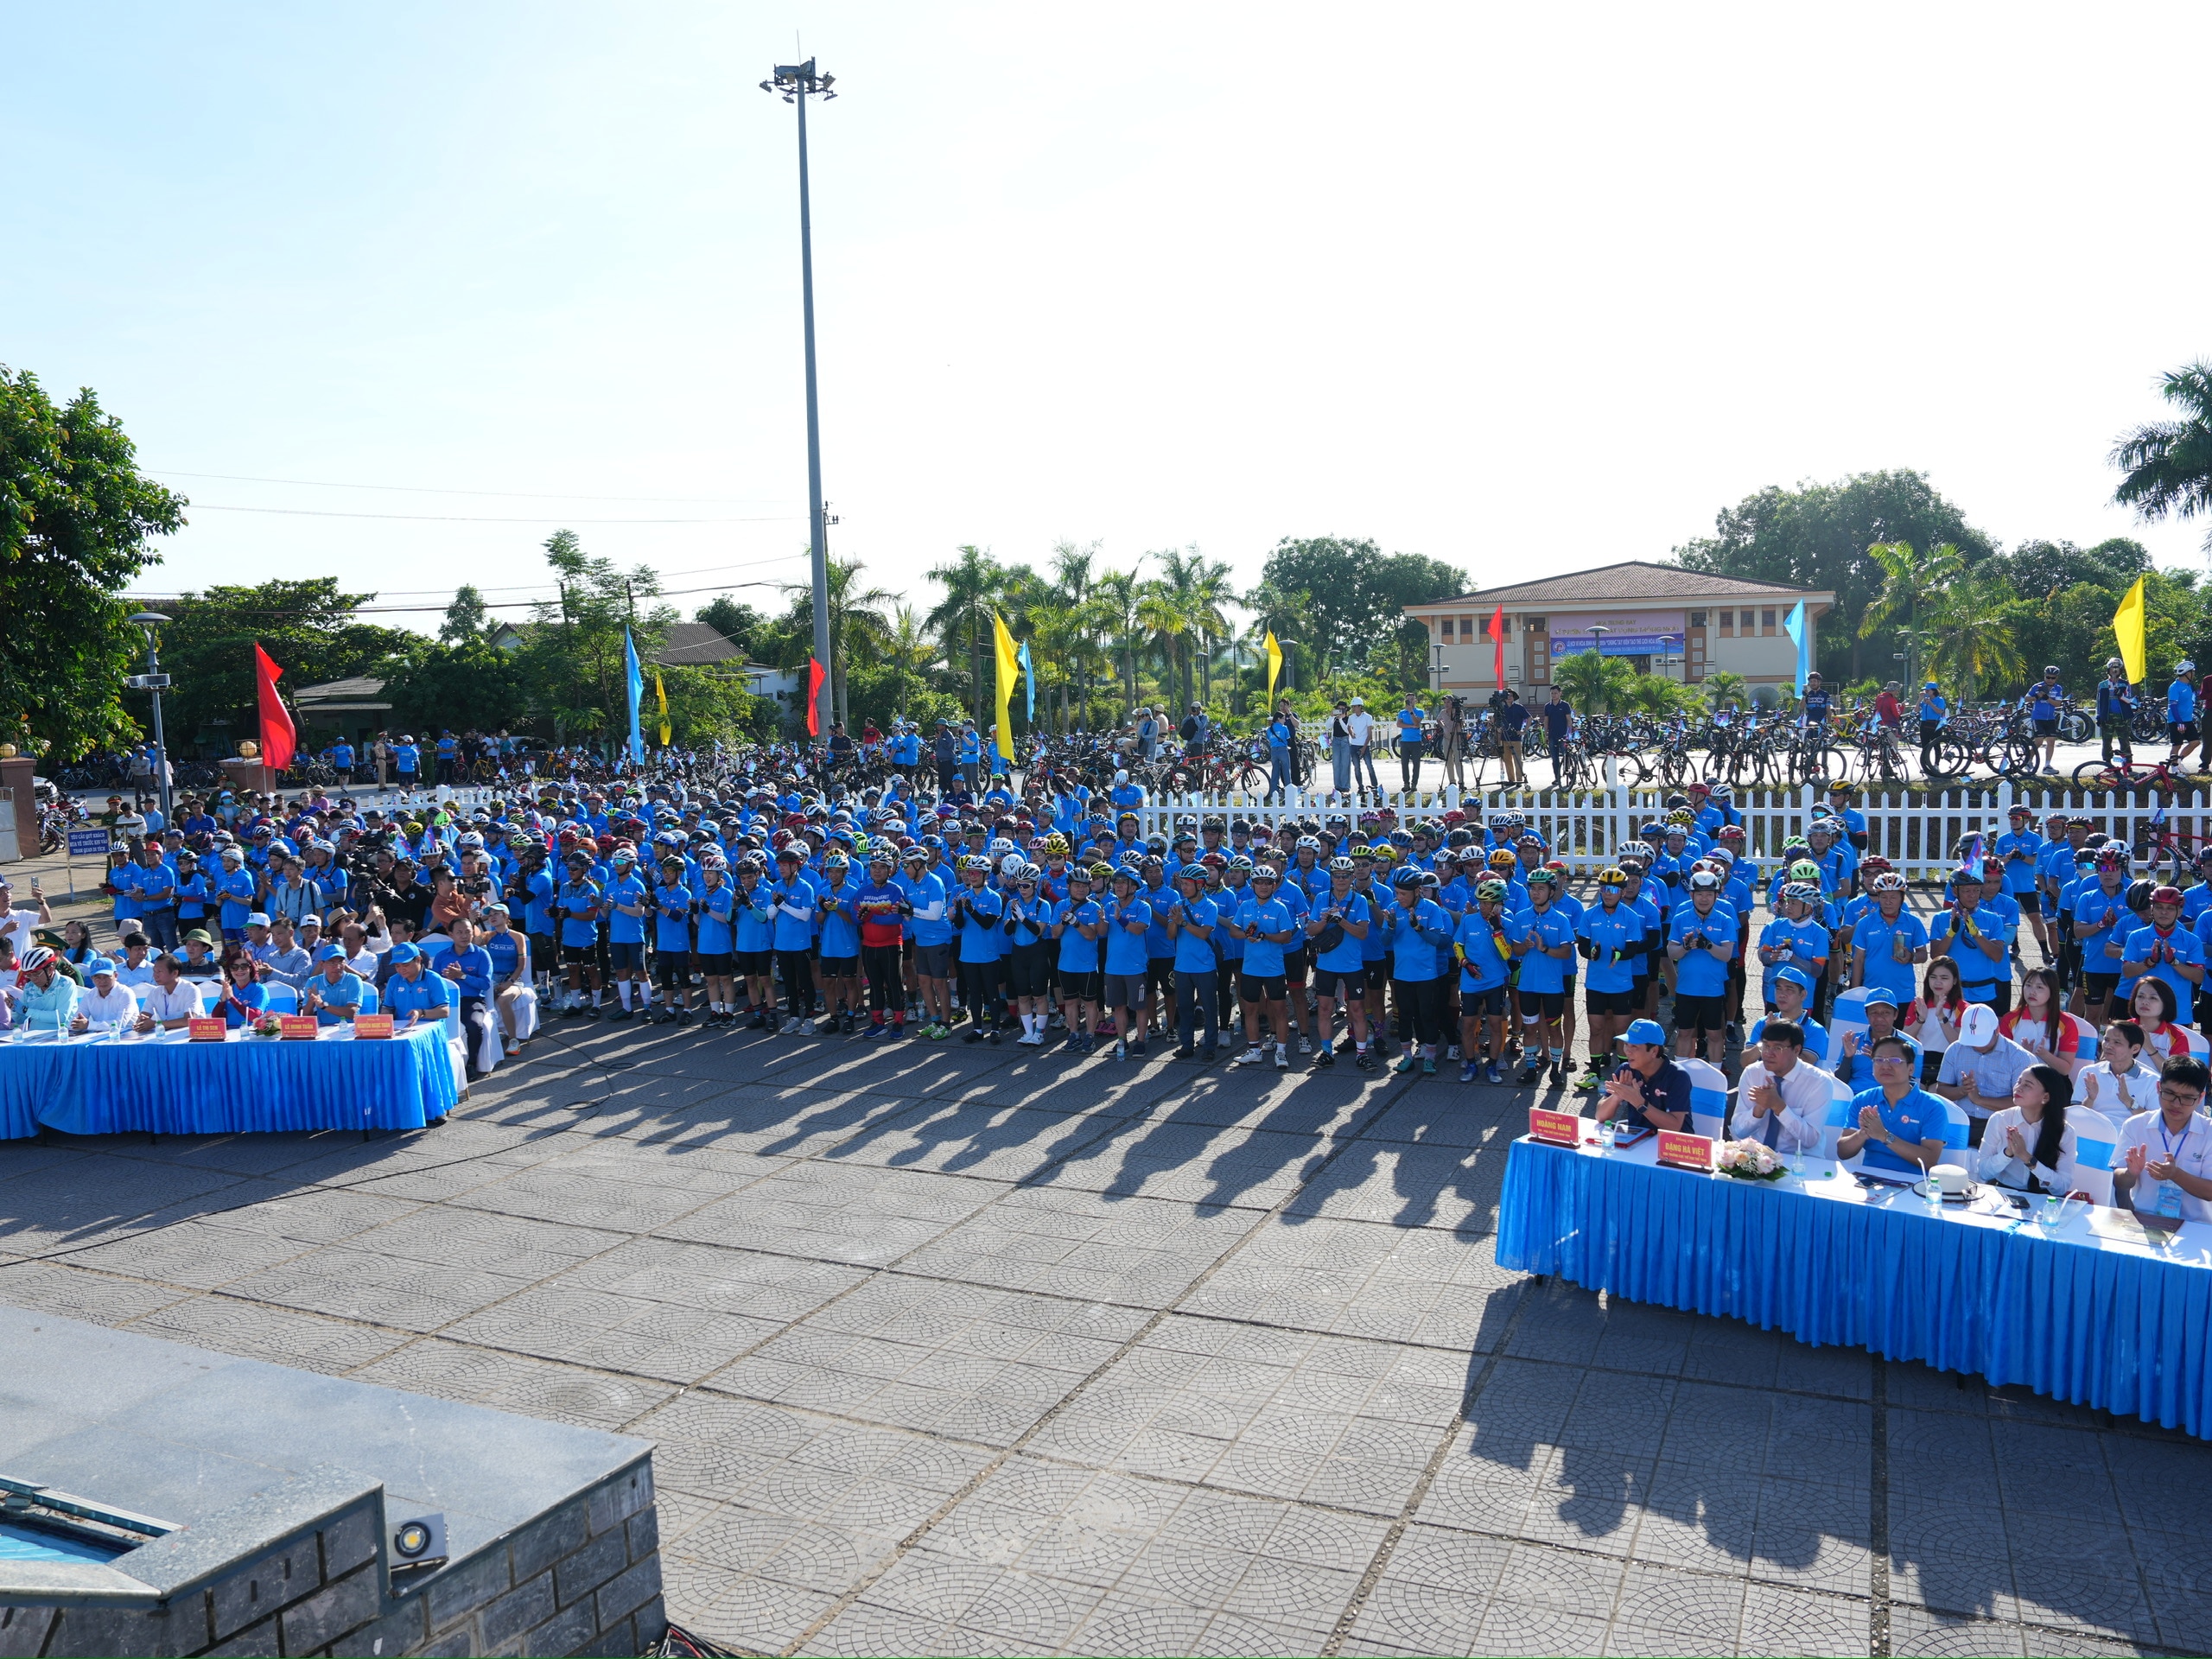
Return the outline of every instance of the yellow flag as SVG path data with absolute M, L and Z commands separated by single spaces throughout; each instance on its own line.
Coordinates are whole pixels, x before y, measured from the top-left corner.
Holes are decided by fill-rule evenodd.
M 2117 608 L 2112 624 L 2126 676 L 2131 682 L 2140 683 L 2145 677 L 2145 578 L 2139 576 Z
M 1020 676 L 1018 647 L 1002 619 L 994 611 L 994 625 L 996 663 L 996 690 L 997 716 L 995 746 L 998 753 L 1010 761 L 1014 756 L 1009 705 Z
M 655 687 L 658 702 L 659 721 L 658 728 L 660 743 L 664 747 L 671 744 L 671 737 L 668 702 L 661 675 L 657 669 L 655 675 Z
M 1283 660 L 1283 654 L 1281 646 L 1270 630 L 1266 635 L 1264 646 L 1268 666 L 1267 700 L 1269 709 L 1273 709 L 1275 686 L 1280 675 Z

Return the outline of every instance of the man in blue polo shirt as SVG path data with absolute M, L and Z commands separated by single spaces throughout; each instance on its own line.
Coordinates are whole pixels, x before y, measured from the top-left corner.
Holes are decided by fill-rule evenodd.
M 2190 678 L 2195 671 L 2193 661 L 2185 658 L 2175 664 L 2174 677 L 2167 693 L 2167 721 L 2172 748 L 2167 765 L 2177 766 L 2196 747 L 2201 735 L 2197 721 L 2196 693 Z
M 1918 1087 L 1913 1077 L 1914 1057 L 1904 1038 L 1892 1033 L 1874 1041 L 1872 1058 L 1877 1085 L 1853 1096 L 1856 1126 L 1839 1137 L 1834 1152 L 1839 1161 L 1860 1154 L 1861 1167 L 1871 1173 L 1919 1179 L 1941 1160 L 1944 1149 L 1943 1131 L 1950 1118 L 1944 1102 Z
M 1667 1054 L 1665 1030 L 1654 1020 L 1638 1019 L 1630 1024 L 1622 1037 L 1626 1056 L 1608 1078 L 1594 1114 L 1597 1121 L 1618 1120 L 1624 1127 L 1650 1132 L 1688 1130 L 1692 1122 L 1692 1083 L 1688 1074 Z

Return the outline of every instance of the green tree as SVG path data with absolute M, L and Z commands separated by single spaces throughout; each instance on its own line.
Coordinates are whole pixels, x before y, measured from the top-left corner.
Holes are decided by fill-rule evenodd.
M 1582 713 L 1600 715 L 1624 711 L 1632 705 L 1637 675 L 1625 658 L 1605 656 L 1595 651 L 1585 651 L 1564 658 L 1553 669 L 1553 678 L 1570 703 Z
M 524 667 L 518 654 L 498 649 L 480 634 L 454 643 L 422 641 L 386 664 L 383 670 L 386 698 L 393 703 L 392 729 L 493 731 L 521 726 L 531 712 L 531 701 Z
M 750 658 L 756 655 L 755 637 L 763 626 L 763 618 L 754 607 L 724 594 L 695 610 L 693 620 L 711 627 Z
M 2015 597 L 2000 573 L 1975 570 L 1961 575 L 1930 601 L 1923 612 L 1921 633 L 1929 668 L 1955 687 L 1961 703 L 1971 703 L 1983 690 L 2023 679 L 2024 668 L 2017 641 L 2017 626 L 2028 610 L 2027 603 Z
M 387 660 L 425 645 L 419 635 L 364 621 L 356 613 L 374 594 L 342 592 L 335 577 L 270 581 L 251 587 L 219 586 L 181 596 L 169 609 L 173 620 L 160 631 L 162 666 L 173 677 L 173 690 L 164 696 L 169 743 L 180 753 L 200 741 L 225 747 L 257 729 L 254 647 L 258 643 L 284 671 L 280 688 L 289 694 L 305 685 L 376 673 Z
M 121 594 L 146 566 L 157 561 L 149 540 L 181 529 L 187 501 L 139 474 L 133 443 L 87 388 L 65 405 L 55 405 L 33 375 L 0 366 L 0 614 L 6 615 L 6 649 L 0 652 L 0 739 L 67 760 L 137 734 L 120 681 L 143 668 L 143 636 L 129 623 Z
M 1859 678 L 1863 657 L 1885 664 L 1897 648 L 1892 629 L 1861 633 L 1864 614 L 1887 583 L 1887 572 L 1870 550 L 1878 543 L 1955 544 L 1969 566 L 1992 555 L 1995 546 L 1917 472 L 1903 469 L 1853 475 L 1833 485 L 1802 484 L 1794 490 L 1770 486 L 1718 514 L 1715 534 L 1675 548 L 1674 559 L 1687 569 L 1835 592 L 1840 626 L 1822 632 L 1819 664 L 1825 676 Z
M 931 569 L 926 575 L 944 589 L 944 598 L 926 614 L 925 624 L 949 645 L 948 655 L 959 660 L 958 646 L 966 646 L 967 709 L 981 727 L 989 722 L 984 664 L 992 637 L 991 612 L 1004 595 L 1008 572 L 982 550 L 970 544 L 960 547 L 953 563 Z
M 445 644 L 455 645 L 482 638 L 488 632 L 489 613 L 480 591 L 473 585 L 464 584 L 456 590 L 454 600 L 446 611 L 438 637 Z
M 880 649 L 889 632 L 883 607 L 895 603 L 895 595 L 885 590 L 862 585 L 862 561 L 830 559 L 827 567 L 831 658 L 830 706 L 839 721 L 851 719 L 846 665 Z M 794 639 L 807 642 L 794 660 L 777 664 L 786 670 L 802 668 L 811 656 L 813 632 L 813 594 L 810 582 L 785 585 L 792 604 L 786 618 L 785 652 L 791 652 Z
M 1861 639 L 1885 632 L 1904 639 L 1907 657 L 1906 679 L 1917 681 L 1920 671 L 1921 622 L 1944 590 L 1965 573 L 1964 556 L 1955 544 L 1944 543 L 1931 547 L 1924 557 L 1908 542 L 1873 544 L 1866 551 L 1883 571 L 1880 592 L 1867 606 L 1858 628 Z
M 1363 666 L 1379 643 L 1403 661 L 1410 646 L 1417 649 L 1421 666 L 1418 678 L 1406 683 L 1423 687 L 1427 683 L 1425 630 L 1406 622 L 1402 607 L 1454 596 L 1469 589 L 1466 574 L 1453 567 L 1415 555 L 1383 556 L 1372 539 L 1325 537 L 1282 539 L 1263 565 L 1262 584 L 1283 594 L 1304 594 L 1311 627 L 1304 642 L 1313 653 L 1312 666 L 1323 675 L 1340 662 Z
M 1715 671 L 1708 673 L 1701 683 L 1700 690 L 1708 707 L 1715 712 L 1727 707 L 1741 707 L 1746 701 L 1747 681 L 1742 674 L 1731 671 Z
M 2199 361 L 2164 375 L 2161 396 L 2182 413 L 2178 420 L 2146 423 L 2120 440 L 2111 454 L 2112 462 L 2126 473 L 2115 492 L 2115 501 L 2133 508 L 2145 520 L 2212 516 L 2212 362 Z M 2204 546 L 2212 551 L 2212 530 L 2208 530 Z
M 626 741 L 629 722 L 625 677 L 624 630 L 630 626 L 641 661 L 649 661 L 660 645 L 664 627 L 677 618 L 673 607 L 636 607 L 658 595 L 658 577 L 649 567 L 638 566 L 625 573 L 608 558 L 587 555 L 576 533 L 563 528 L 547 539 L 544 550 L 557 588 L 557 599 L 543 602 L 518 652 L 534 705 L 550 716 L 557 742 L 576 734 L 605 734 L 611 741 Z

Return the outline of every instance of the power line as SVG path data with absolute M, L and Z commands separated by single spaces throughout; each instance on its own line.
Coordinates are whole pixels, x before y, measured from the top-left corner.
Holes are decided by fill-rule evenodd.
M 287 516 L 305 516 L 418 522 L 458 522 L 535 524 L 759 524 L 805 521 L 805 515 L 784 515 L 754 518 L 578 518 L 564 515 L 530 517 L 488 517 L 467 515 L 429 515 L 362 512 L 198 503 L 192 503 L 189 512 L 215 511 Z
M 643 504 L 696 502 L 732 505 L 755 505 L 768 498 L 640 497 L 584 494 L 567 493 L 491 491 L 283 479 L 254 475 L 214 474 L 201 473 L 148 469 L 159 477 L 256 482 L 289 486 L 389 493 L 426 493 L 489 498 L 617 501 Z
M 648 596 L 652 599 L 672 598 L 702 593 L 723 593 L 740 588 L 800 586 L 764 579 L 734 582 L 714 583 L 690 588 L 665 590 Z M 372 613 L 442 613 L 450 607 L 448 603 L 410 606 L 359 605 L 346 608 L 346 616 Z M 304 607 L 235 607 L 226 606 L 223 610 L 233 615 L 276 618 L 323 614 L 320 611 Z M 557 604 L 557 598 L 495 601 L 486 603 L 484 609 L 529 609 Z M 188 606 L 198 596 L 188 594 L 175 596 L 167 601 Z M 133 601 L 149 599 L 148 595 L 135 595 Z M 806 557 L 802 554 L 789 556 Z
M 809 557 L 806 552 L 797 552 L 719 566 L 698 568 L 679 571 L 661 571 L 654 573 L 663 580 L 674 579 L 747 569 Z M 548 602 L 557 597 L 558 583 L 537 582 L 478 588 L 479 594 L 531 591 L 550 589 L 543 597 Z M 418 597 L 436 594 L 448 594 L 454 590 L 442 588 L 438 589 L 409 590 L 377 590 L 376 597 Z

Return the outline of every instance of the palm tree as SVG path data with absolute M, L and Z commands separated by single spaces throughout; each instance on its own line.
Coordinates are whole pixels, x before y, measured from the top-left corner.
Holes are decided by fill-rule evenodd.
M 1927 644 L 1929 665 L 1950 677 L 1957 688 L 1961 709 L 1971 704 L 1979 683 L 2016 681 L 2024 677 L 2024 664 L 2016 641 L 2016 626 L 2033 610 L 2001 577 L 1967 573 L 1945 588 L 1923 618 L 1922 634 Z
M 1179 689 L 1185 700 L 1188 695 L 1188 636 L 1192 630 L 1192 620 L 1182 594 L 1169 580 L 1158 580 L 1143 585 L 1138 597 L 1138 622 L 1160 657 L 1163 671 L 1162 701 L 1176 700 Z M 1179 702 L 1173 711 L 1179 717 Z
M 990 613 L 1003 594 L 1007 573 L 990 556 L 970 543 L 961 547 L 955 563 L 931 569 L 926 575 L 945 589 L 945 597 L 925 618 L 925 626 L 952 646 L 964 630 L 969 648 L 970 707 L 979 727 L 984 723 L 983 691 L 984 642 L 991 632 Z
M 1865 640 L 1884 627 L 1896 627 L 1907 641 L 1909 679 L 1916 681 L 1919 676 L 1920 622 L 1933 601 L 1966 573 L 1964 556 L 1954 543 L 1939 543 L 1922 557 L 1908 542 L 1871 544 L 1868 553 L 1884 570 L 1884 584 L 1880 595 L 1866 608 L 1859 635 Z
M 879 588 L 861 588 L 858 579 L 865 563 L 858 559 L 842 561 L 831 558 L 827 566 L 831 661 L 827 665 L 835 719 L 843 722 L 850 718 L 847 665 L 856 651 L 865 654 L 880 649 L 889 635 L 889 624 L 880 607 L 896 603 L 896 595 Z M 792 613 L 796 638 L 812 639 L 812 592 L 810 583 L 786 583 L 784 590 L 793 598 Z
M 1307 660 L 1314 666 L 1313 682 L 1316 685 L 1326 666 L 1320 655 L 1310 594 L 1303 590 L 1285 590 L 1264 581 L 1244 595 L 1242 604 L 1255 614 L 1248 636 L 1255 652 L 1264 660 L 1264 639 L 1272 632 L 1279 643 L 1306 641 L 1310 655 Z
M 1553 669 L 1553 678 L 1573 704 L 1586 715 L 1613 713 L 1629 705 L 1637 677 L 1632 666 L 1623 658 L 1605 656 L 1596 651 L 1585 651 L 1565 658 Z
M 1203 699 L 1210 702 L 1212 662 L 1217 643 L 1233 637 L 1234 630 L 1225 613 L 1225 607 L 1235 604 L 1236 595 L 1230 583 L 1231 569 L 1224 562 L 1197 559 L 1190 573 L 1187 605 L 1192 625 L 1198 637 Z
M 1138 616 L 1139 582 L 1135 569 L 1127 572 L 1107 570 L 1095 579 L 1092 601 L 1097 632 L 1103 637 L 1109 652 L 1120 658 L 1123 671 L 1125 700 L 1122 717 L 1126 719 L 1136 707 L 1138 691 L 1136 656 L 1143 647 L 1143 630 Z
M 1696 695 L 1685 684 L 1662 675 L 1643 674 L 1636 676 L 1626 694 L 1626 706 L 1654 719 L 1668 717 L 1692 705 Z
M 1742 674 L 1729 671 L 1714 671 L 1706 675 L 1701 689 L 1707 705 L 1715 712 L 1730 706 L 1739 707 L 1745 702 L 1747 683 Z
M 2144 424 L 2116 444 L 2109 459 L 2127 473 L 2115 492 L 2115 501 L 2133 507 L 2142 518 L 2212 517 L 2212 362 L 2200 361 L 2165 375 L 2161 395 L 2183 414 L 2183 419 Z M 2208 531 L 2204 546 L 2212 552 L 2212 531 Z
M 895 712 L 903 718 L 907 709 L 906 688 L 910 681 L 925 681 L 930 667 L 940 654 L 920 614 L 910 604 L 898 603 L 893 608 L 888 632 L 881 648 L 893 675 Z
M 1096 541 L 1081 546 L 1064 539 L 1054 545 L 1051 568 L 1058 603 L 1069 612 L 1071 620 L 1062 647 L 1078 707 L 1088 715 L 1090 672 L 1098 658 L 1090 606 L 1093 568 L 1102 543 Z M 1063 728 L 1067 727 L 1067 690 L 1063 686 Z

